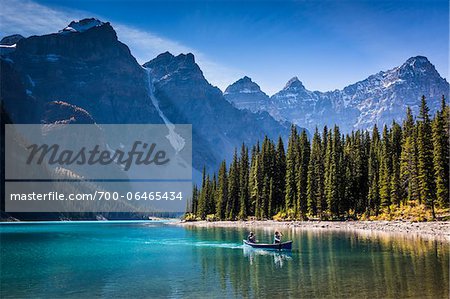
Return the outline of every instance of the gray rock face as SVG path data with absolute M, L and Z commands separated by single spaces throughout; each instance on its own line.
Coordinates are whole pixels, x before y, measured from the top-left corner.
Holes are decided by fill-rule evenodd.
M 0 44 L 1 45 L 11 46 L 18 43 L 17 42 L 20 40 L 25 38 L 21 35 L 19 34 L 15 34 L 13 35 L 7 36 L 1 39 Z
M 42 121 L 47 124 L 51 124 L 55 123 L 62 124 L 94 124 L 95 122 L 91 115 L 85 110 L 74 105 L 65 102 L 59 101 L 55 101 L 47 104 Z
M 387 71 L 377 73 L 362 81 L 356 83 L 345 88 L 341 91 L 334 94 L 336 105 L 342 107 L 350 107 L 355 108 L 360 112 L 354 124 L 354 128 L 366 128 L 376 123 L 381 126 L 394 120 L 400 122 L 404 117 L 407 106 L 410 106 L 416 115 L 419 109 L 420 99 L 423 94 L 427 97 L 430 110 L 433 114 L 439 108 L 441 95 L 448 97 L 449 91 L 449 85 L 447 81 L 441 77 L 435 68 L 426 57 L 420 56 L 409 58 L 403 65 Z
M 43 117 L 43 113 L 48 111 L 47 103 L 62 101 L 83 109 L 89 113 L 97 123 L 163 123 L 155 109 L 147 99 L 147 86 L 144 72 L 130 52 L 127 46 L 117 40 L 116 33 L 108 23 L 102 23 L 81 32 L 63 31 L 59 33 L 21 39 L 17 42 L 15 51 L 2 56 L 2 78 L 9 82 L 2 87 L 2 97 L 5 103 L 5 107 L 15 123 L 40 123 Z M 27 113 L 23 114 L 29 107 L 33 108 Z
M 263 92 L 257 84 L 252 81 L 249 77 L 245 76 L 234 83 L 227 88 L 224 93 L 224 97 L 232 104 L 239 109 L 247 109 L 253 112 L 261 110 L 267 110 L 270 100 L 269 96 Z
M 449 83 L 442 78 L 426 57 L 418 56 L 409 59 L 402 65 L 387 71 L 380 72 L 354 84 L 348 86 L 341 90 L 325 92 L 313 91 L 308 91 L 296 77 L 292 78 L 281 91 L 273 95 L 267 105 L 258 105 L 250 96 L 248 102 L 244 96 L 237 98 L 225 96 L 239 108 L 244 108 L 253 111 L 267 111 L 278 120 L 282 118 L 313 131 L 316 126 L 321 127 L 325 125 L 331 126 L 337 123 L 345 133 L 355 129 L 366 129 L 376 124 L 380 126 L 390 123 L 394 120 L 401 123 L 408 105 L 417 114 L 421 96 L 426 95 L 432 114 L 439 108 L 440 98 L 443 94 L 448 97 L 449 91 Z M 237 104 L 237 102 L 248 104 L 246 106 Z M 243 94 L 235 90 L 234 93 Z
M 235 147 L 239 147 L 244 142 L 249 145 L 255 143 L 266 135 L 276 139 L 280 135 L 284 138 L 288 137 L 290 124 L 285 122 L 281 123 L 276 121 L 266 112 L 253 113 L 246 110 L 238 110 L 225 100 L 220 90 L 210 85 L 204 77 L 202 72 L 196 63 L 192 54 L 174 56 L 167 52 L 150 61 L 143 65 L 149 69 L 155 89 L 155 95 L 158 100 L 160 108 L 168 119 L 174 123 L 193 123 L 194 152 L 202 153 L 194 157 L 194 165 L 215 165 L 225 158 L 230 159 Z M 211 149 L 208 153 L 204 150 Z

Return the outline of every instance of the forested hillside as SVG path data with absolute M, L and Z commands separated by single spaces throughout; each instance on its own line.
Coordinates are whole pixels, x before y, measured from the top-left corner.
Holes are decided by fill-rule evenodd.
M 425 97 L 422 97 L 419 114 L 415 118 L 408 107 L 403 125 L 394 121 L 390 127 L 377 128 L 376 124 L 370 132 L 359 130 L 346 135 L 341 134 L 339 127 L 329 128 L 325 126 L 320 132 L 317 127 L 311 141 L 303 130 L 300 134 L 293 125 L 286 150 L 281 138 L 276 142 L 267 138 L 250 149 L 243 143 L 239 156 L 236 149 L 230 166 L 223 161 L 218 172 L 211 177 L 204 172 L 202 185 L 194 188 L 186 219 L 232 220 L 243 219 L 253 216 L 257 219 L 341 219 L 351 218 L 358 219 L 369 219 L 382 214 L 391 215 L 396 213 L 400 215 L 414 207 L 422 207 L 435 219 L 436 210 L 449 208 L 449 110 L 443 95 L 440 110 L 431 118 Z

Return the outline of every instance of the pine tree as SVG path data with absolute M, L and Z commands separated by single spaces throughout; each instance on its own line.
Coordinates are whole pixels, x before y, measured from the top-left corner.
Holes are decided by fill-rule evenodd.
M 324 181 L 324 169 L 322 153 L 322 144 L 320 135 L 316 126 L 316 128 L 312 142 L 311 156 L 308 167 L 307 190 L 308 212 L 312 217 L 317 215 L 322 216 L 323 209 L 324 193 L 323 187 Z
M 449 203 L 449 178 L 448 180 L 449 172 L 449 139 L 448 130 L 446 130 L 446 121 L 445 117 L 447 108 L 445 103 L 445 99 L 443 96 L 441 110 L 438 111 L 433 121 L 432 129 L 434 150 L 433 156 L 435 181 L 436 187 L 436 194 L 437 204 L 441 207 L 448 207 Z
M 249 165 L 248 148 L 243 143 L 241 149 L 241 154 L 239 164 L 239 186 L 240 188 L 239 192 L 240 198 L 240 208 L 238 218 L 242 220 L 246 219 L 248 214 L 249 191 L 248 187 L 249 183 Z
M 218 175 L 218 183 L 216 195 L 217 200 L 216 205 L 216 216 L 219 220 L 223 220 L 225 219 L 225 215 L 228 197 L 228 181 L 227 174 L 226 161 L 224 160 L 221 164 Z
M 328 136 L 329 132 L 328 131 L 328 127 L 325 125 L 323 129 L 322 136 L 323 143 L 322 146 L 322 153 L 323 157 L 326 157 L 328 141 Z
M 345 186 L 345 194 L 342 200 L 341 205 L 342 211 L 348 214 L 352 209 L 355 214 L 363 201 L 362 197 L 365 189 L 362 180 L 364 176 L 363 158 L 364 156 L 362 143 L 361 132 L 358 131 L 353 133 L 345 138 L 344 159 L 344 165 L 340 166 L 345 170 L 345 181 L 341 184 Z
M 229 174 L 228 179 L 228 199 L 226 209 L 226 216 L 228 220 L 234 220 L 238 216 L 239 206 L 239 167 L 238 163 L 237 152 L 235 148 L 232 162 L 230 166 Z
M 198 200 L 197 211 L 196 216 L 202 219 L 205 219 L 207 214 L 207 191 L 208 179 L 206 173 L 206 169 L 204 166 L 202 173 L 202 184 Z
M 298 162 L 297 165 L 297 206 L 297 213 L 300 218 L 305 219 L 307 211 L 307 188 L 308 172 L 308 168 L 310 156 L 310 152 L 311 148 L 305 131 L 303 130 L 300 135 L 298 142 L 297 149 L 298 154 L 297 157 Z
M 432 130 L 429 115 L 429 109 L 426 102 L 425 96 L 422 96 L 420 110 L 418 117 L 418 134 L 417 138 L 418 146 L 418 175 L 421 199 L 424 200 L 426 205 L 432 210 L 433 218 L 435 217 L 434 213 L 435 195 L 433 155 L 433 151 Z
M 217 190 L 217 180 L 215 172 L 208 186 L 207 201 L 207 215 L 212 214 L 216 214 L 216 195 L 215 197 Z
M 406 117 L 403 123 L 403 134 L 401 150 L 400 165 L 400 181 L 402 197 L 405 199 L 404 202 L 409 201 L 420 201 L 420 195 L 418 179 L 417 144 L 417 131 L 411 109 L 408 106 L 406 113 Z
M 391 157 L 392 165 L 390 185 L 390 192 L 391 202 L 399 207 L 403 196 L 403 193 L 401 188 L 400 171 L 400 159 L 402 148 L 402 128 L 394 121 L 392 125 L 391 134 L 391 138 L 390 142 L 391 146 Z
M 355 185 L 354 170 L 354 159 L 352 150 L 354 139 L 354 132 L 352 132 L 352 135 L 346 135 L 344 139 L 345 140 L 343 149 L 344 151 L 344 155 L 343 164 L 340 166 L 343 167 L 343 178 L 345 182 L 344 185 L 344 195 L 340 204 L 340 210 L 343 212 L 347 212 L 352 204 L 356 201 L 354 189 Z
M 262 210 L 260 214 L 262 218 L 266 218 L 273 215 L 273 204 L 272 200 L 269 195 L 269 184 L 270 180 L 274 178 L 275 174 L 275 154 L 275 146 L 271 140 L 266 136 L 265 137 L 262 146 L 259 164 L 261 177 L 263 178 L 262 185 L 266 187 L 261 194 L 261 204 L 260 206 Z
M 326 203 L 326 214 L 327 214 L 331 216 L 331 208 L 330 203 L 332 200 L 332 192 L 333 188 L 332 181 L 332 174 L 331 176 L 332 170 L 333 150 L 333 146 L 332 139 L 333 137 L 331 129 L 328 133 L 324 133 L 327 137 L 327 138 L 326 142 L 324 139 L 324 148 L 326 145 L 326 151 L 324 152 L 325 162 L 325 171 L 324 188 Z
M 368 169 L 367 165 L 368 163 L 368 150 L 366 153 L 366 147 L 367 147 L 364 134 L 359 130 L 355 134 L 353 139 L 352 150 L 353 154 L 352 157 L 354 169 L 354 185 L 352 189 L 354 196 L 355 200 L 352 205 L 352 207 L 355 213 L 363 213 L 365 209 L 367 194 L 367 183 L 368 177 L 367 173 Z
M 321 219 L 326 219 L 327 217 L 327 212 L 329 212 L 329 208 L 327 202 L 328 179 L 329 167 L 328 168 L 330 157 L 329 159 L 328 152 L 328 144 L 331 142 L 330 133 L 327 126 L 325 125 L 323 129 L 322 138 L 322 151 L 323 173 L 323 199 L 321 207 L 321 216 L 320 214 Z
M 381 143 L 380 170 L 379 178 L 380 198 L 380 205 L 383 207 L 389 207 L 391 203 L 390 192 L 390 184 L 391 186 L 390 176 L 392 171 L 391 166 L 392 165 L 391 160 L 391 153 L 390 136 L 390 132 L 385 124 L 383 131 L 382 139 Z
M 371 142 L 371 137 L 370 133 L 367 129 L 362 136 L 362 145 L 363 148 L 362 153 L 362 157 L 363 157 L 361 162 L 362 166 L 363 175 L 360 182 L 362 192 L 361 195 L 362 199 L 361 200 L 361 205 L 358 209 L 358 211 L 361 215 L 367 211 L 367 207 L 370 207 L 369 202 L 369 188 L 370 184 L 369 175 L 369 162 Z
M 368 183 L 369 187 L 368 196 L 368 204 L 366 212 L 369 216 L 373 210 L 377 216 L 379 211 L 380 197 L 379 182 L 379 178 L 380 160 L 379 162 L 380 140 L 379 133 L 376 123 L 373 128 L 371 144 L 370 144 L 368 176 L 369 180 Z
M 274 181 L 272 177 L 269 181 L 269 193 L 268 195 L 269 199 L 269 203 L 273 203 L 274 197 L 274 183 L 273 183 Z M 274 214 L 274 212 L 270 212 L 272 213 L 268 215 L 268 216 L 272 217 Z M 271 210 L 270 206 L 269 208 L 269 212 Z
M 251 161 L 250 164 L 250 169 L 248 187 L 250 195 L 249 214 L 256 216 L 257 213 L 259 213 L 259 209 L 261 192 L 261 174 L 259 170 L 259 165 L 258 161 L 260 153 L 259 143 L 258 141 L 254 147 L 253 145 Z
M 193 186 L 192 197 L 191 203 L 189 209 L 188 207 L 187 212 L 189 212 L 195 215 L 197 214 L 197 210 L 198 196 L 198 189 L 197 185 L 194 184 Z
M 284 209 L 285 192 L 286 180 L 286 155 L 282 138 L 279 136 L 276 148 L 275 169 L 274 177 L 273 182 L 273 202 L 274 204 L 273 209 L 273 213 L 277 213 Z
M 296 183 L 298 154 L 297 149 L 297 142 L 298 136 L 297 131 L 295 125 L 291 125 L 291 133 L 289 137 L 287 153 L 286 160 L 286 172 L 285 203 L 285 208 L 287 213 L 291 209 L 295 209 L 295 201 L 297 197 L 297 192 Z
M 341 165 L 343 161 L 341 137 L 339 127 L 335 126 L 333 132 L 333 134 L 329 134 L 329 140 L 327 154 L 328 158 L 327 167 L 327 176 L 326 191 L 327 203 L 329 211 L 332 215 L 340 217 L 340 201 L 343 197 L 342 190 L 343 186 L 340 184 L 342 180 L 342 173 Z

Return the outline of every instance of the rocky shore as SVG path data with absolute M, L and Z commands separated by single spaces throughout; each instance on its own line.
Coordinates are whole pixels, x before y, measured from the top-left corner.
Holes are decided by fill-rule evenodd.
M 175 224 L 190 227 L 188 226 L 201 227 L 226 227 L 247 228 L 251 229 L 258 228 L 275 228 L 284 229 L 330 231 L 338 231 L 367 232 L 382 233 L 397 234 L 410 237 L 417 237 L 435 240 L 450 242 L 450 221 L 419 222 L 397 221 L 307 221 L 280 222 L 267 220 L 269 221 L 223 221 L 209 222 L 205 221 L 183 222 L 178 222 Z

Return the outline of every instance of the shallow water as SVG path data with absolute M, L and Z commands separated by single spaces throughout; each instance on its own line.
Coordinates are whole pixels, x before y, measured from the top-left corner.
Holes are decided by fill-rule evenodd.
M 283 231 L 285 239 L 294 239 L 292 252 L 274 252 L 252 249 L 242 246 L 242 240 L 248 232 L 242 228 L 185 228 L 162 222 L 86 222 L 29 223 L 0 224 L 1 253 L 0 268 L 1 281 L 0 298 L 133 298 L 166 297 L 177 298 L 222 297 L 277 297 L 314 298 L 449 298 L 449 244 L 419 239 L 402 238 L 387 235 L 306 231 Z M 270 241 L 274 229 L 255 229 L 259 241 Z

